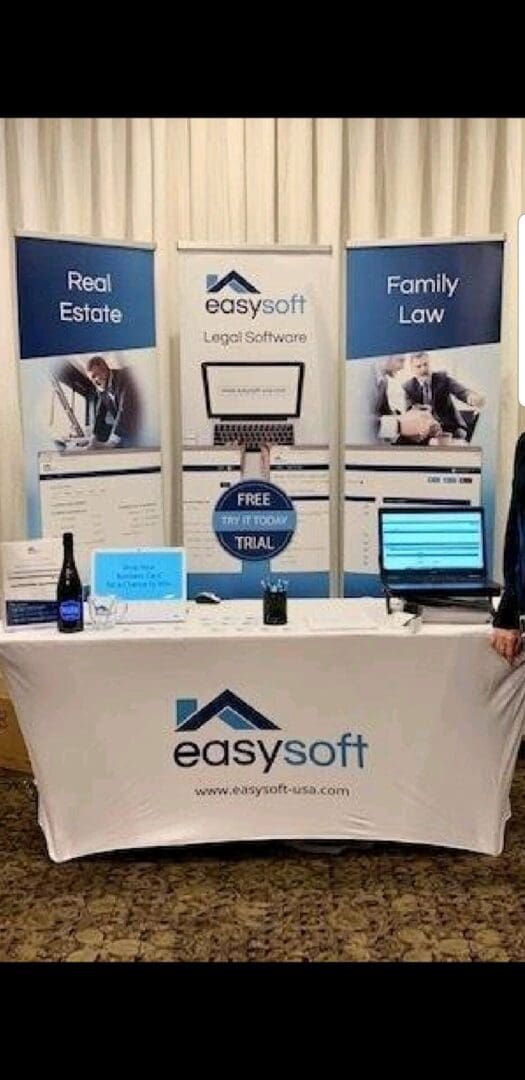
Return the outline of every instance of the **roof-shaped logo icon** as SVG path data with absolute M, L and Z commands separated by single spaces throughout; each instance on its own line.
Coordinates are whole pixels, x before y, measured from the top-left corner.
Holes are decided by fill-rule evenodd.
M 227 286 L 237 293 L 258 293 L 261 291 L 235 270 L 231 270 L 227 274 L 220 278 L 215 274 L 207 274 L 206 279 L 206 288 L 208 293 L 218 293 Z
M 231 728 L 235 730 L 280 730 L 277 725 L 229 689 L 225 690 L 199 709 L 197 699 L 176 699 L 176 723 L 177 731 L 194 731 L 199 729 L 214 717 L 218 717 Z

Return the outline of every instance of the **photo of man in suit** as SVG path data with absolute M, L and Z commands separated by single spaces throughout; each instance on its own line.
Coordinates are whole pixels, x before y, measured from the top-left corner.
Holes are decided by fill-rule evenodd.
M 428 442 L 430 438 L 440 433 L 441 429 L 439 424 L 429 411 L 411 409 L 402 379 L 406 363 L 404 355 L 393 355 L 380 362 L 377 371 L 375 402 L 375 413 L 377 424 L 376 434 L 378 439 L 400 445 L 420 444 Z
M 86 369 L 87 374 L 96 391 L 95 411 L 91 444 L 95 446 L 103 444 L 105 448 L 128 447 L 133 445 L 136 437 L 138 405 L 135 388 L 129 372 L 126 368 L 111 368 L 101 356 L 94 356 L 88 361 Z
M 412 355 L 411 360 L 412 377 L 403 384 L 408 407 L 422 409 L 431 413 L 440 426 L 441 430 L 456 439 L 467 441 L 469 437 L 469 427 L 467 415 L 463 415 L 453 398 L 465 403 L 471 410 L 479 411 L 486 403 L 483 396 L 465 386 L 452 377 L 444 370 L 432 371 L 428 353 L 421 352 Z

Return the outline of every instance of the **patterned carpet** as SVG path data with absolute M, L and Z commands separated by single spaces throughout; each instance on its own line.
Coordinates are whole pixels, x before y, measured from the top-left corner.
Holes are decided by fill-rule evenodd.
M 505 852 L 498 858 L 438 849 L 378 843 L 369 850 L 347 849 L 341 854 L 307 854 L 276 844 L 243 845 L 104 855 L 59 865 L 50 862 L 37 822 L 33 785 L 24 777 L 0 770 L 0 961 L 510 961 L 525 961 L 525 761 L 519 761 L 512 791 L 513 816 L 507 828 Z

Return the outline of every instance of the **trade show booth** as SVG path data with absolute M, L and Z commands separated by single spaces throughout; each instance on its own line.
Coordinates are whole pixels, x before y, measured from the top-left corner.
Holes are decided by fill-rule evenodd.
M 54 861 L 118 849 L 270 839 L 381 840 L 441 846 L 497 855 L 503 850 L 511 783 L 523 729 L 524 662 L 510 666 L 490 649 L 492 600 L 500 591 L 494 539 L 504 237 L 323 246 L 178 244 L 181 396 L 180 536 L 168 526 L 164 492 L 167 452 L 160 422 L 154 246 L 23 234 L 15 238 L 20 383 L 24 436 L 27 536 L 2 545 L 2 617 L 0 658 L 34 773 L 39 820 Z M 344 266 L 344 308 L 337 291 Z

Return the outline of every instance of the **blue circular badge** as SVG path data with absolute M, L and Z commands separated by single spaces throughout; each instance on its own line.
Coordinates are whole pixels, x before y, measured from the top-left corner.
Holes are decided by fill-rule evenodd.
M 230 555 L 244 561 L 268 560 L 280 554 L 291 541 L 296 527 L 296 512 L 288 495 L 271 483 L 250 479 L 232 486 L 222 494 L 217 503 L 213 515 L 213 528 L 220 544 Z

